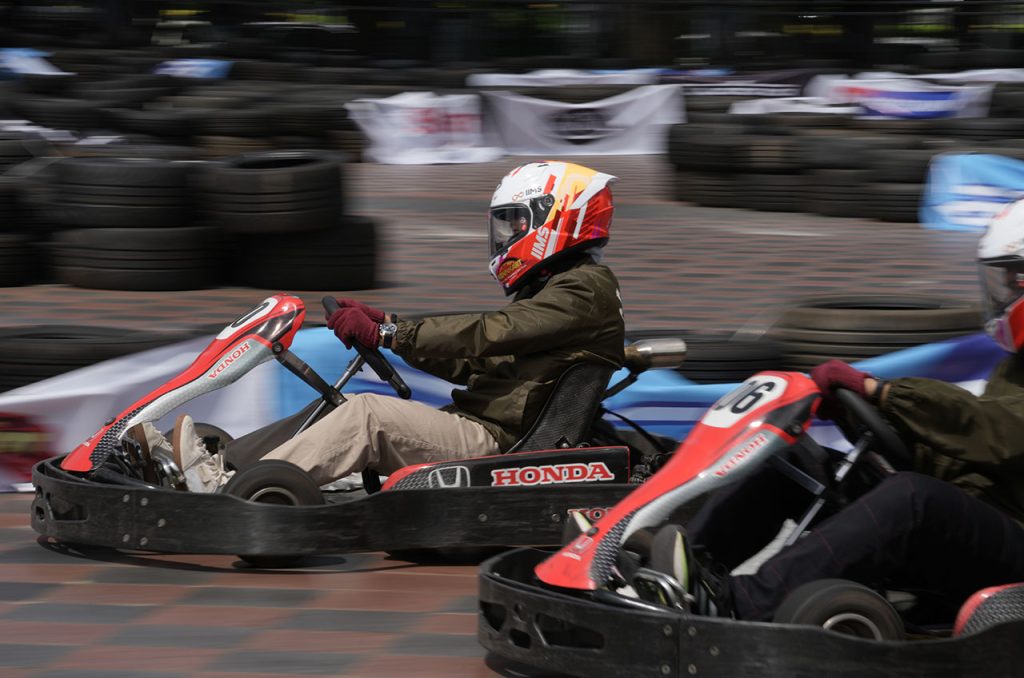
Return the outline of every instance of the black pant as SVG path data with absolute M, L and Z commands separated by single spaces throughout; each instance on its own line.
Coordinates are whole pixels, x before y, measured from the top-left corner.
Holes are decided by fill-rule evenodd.
M 1024 528 L 1001 511 L 969 495 L 952 484 L 916 473 L 903 472 L 887 477 L 883 482 L 838 512 L 820 521 L 809 534 L 763 563 L 756 574 L 729 577 L 735 615 L 740 619 L 768 621 L 789 592 L 804 583 L 825 578 L 842 578 L 898 590 L 927 590 L 941 594 L 955 607 L 977 590 L 987 586 L 1024 581 Z M 710 500 L 687 526 L 691 542 L 705 547 L 718 563 L 731 570 L 762 548 L 776 534 L 785 518 L 796 518 L 809 506 L 809 496 L 774 469 L 768 468 Z

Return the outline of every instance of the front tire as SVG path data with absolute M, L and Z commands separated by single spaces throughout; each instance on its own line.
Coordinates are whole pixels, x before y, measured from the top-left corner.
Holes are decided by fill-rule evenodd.
M 828 630 L 867 639 L 890 641 L 906 639 L 903 622 L 894 608 L 881 596 L 867 587 L 849 580 L 835 579 L 823 579 L 804 584 L 790 593 L 776 611 L 773 621 L 779 623 L 819 626 Z
M 285 506 L 308 506 L 325 504 L 323 495 L 315 481 L 304 471 L 292 463 L 280 460 L 262 460 L 245 470 L 236 473 L 224 487 L 222 491 L 226 494 L 257 503 Z M 256 555 L 239 554 L 239 558 L 250 565 L 260 568 L 278 568 L 291 566 L 302 560 L 302 556 L 288 554 Z

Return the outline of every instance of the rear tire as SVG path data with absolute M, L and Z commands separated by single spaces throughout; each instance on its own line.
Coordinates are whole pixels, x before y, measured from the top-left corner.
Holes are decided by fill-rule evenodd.
M 832 631 L 862 638 L 887 641 L 904 640 L 905 634 L 902 620 L 889 602 L 868 587 L 848 580 L 838 579 L 822 579 L 804 584 L 790 593 L 776 611 L 773 621 L 779 623 L 819 626 Z
M 292 463 L 280 460 L 261 460 L 246 470 L 236 473 L 224 487 L 222 492 L 248 501 L 283 506 L 305 506 L 320 505 L 325 503 L 323 495 L 315 481 L 304 471 Z M 251 555 L 240 554 L 238 558 L 257 568 L 279 568 L 293 566 L 304 557 L 289 554 Z

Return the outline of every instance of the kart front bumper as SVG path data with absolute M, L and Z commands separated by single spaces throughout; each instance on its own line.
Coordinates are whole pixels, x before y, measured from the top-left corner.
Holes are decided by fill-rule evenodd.
M 551 485 L 528 487 L 463 487 L 385 491 L 339 503 L 310 506 L 280 506 L 248 502 L 223 494 L 201 494 L 146 487 L 95 482 L 62 470 L 59 458 L 39 463 L 32 469 L 36 495 L 31 508 L 31 525 L 38 533 L 64 542 L 123 549 L 176 553 L 268 555 L 301 555 L 457 547 L 558 545 L 568 509 L 606 508 L 615 504 L 636 486 L 618 483 Z
M 799 678 L 883 676 L 905 678 L 964 678 L 980 676 L 1024 676 L 1024 620 L 1000 624 L 965 637 L 909 642 L 882 642 L 857 638 L 814 627 L 749 622 L 693 616 L 667 608 L 639 603 L 637 607 L 622 607 L 540 587 L 533 575 L 534 567 L 551 554 L 533 549 L 519 549 L 501 554 L 480 565 L 478 640 L 494 657 L 539 668 L 548 676 L 552 672 L 584 677 L 623 678 L 701 677 L 705 678 L 778 677 Z

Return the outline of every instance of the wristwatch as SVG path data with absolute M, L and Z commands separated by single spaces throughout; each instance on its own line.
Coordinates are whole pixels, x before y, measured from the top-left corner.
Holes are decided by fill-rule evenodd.
M 397 325 L 393 322 L 384 322 L 379 324 L 379 328 L 380 346 L 384 348 L 390 349 L 397 331 Z

